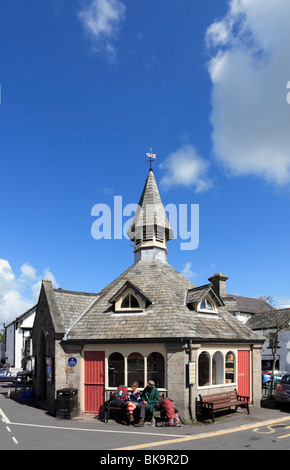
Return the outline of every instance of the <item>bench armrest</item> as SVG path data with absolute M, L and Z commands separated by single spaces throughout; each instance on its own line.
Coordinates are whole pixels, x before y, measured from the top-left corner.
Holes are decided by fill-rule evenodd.
M 249 397 L 247 396 L 242 396 L 237 394 L 237 400 L 248 403 L 249 401 Z

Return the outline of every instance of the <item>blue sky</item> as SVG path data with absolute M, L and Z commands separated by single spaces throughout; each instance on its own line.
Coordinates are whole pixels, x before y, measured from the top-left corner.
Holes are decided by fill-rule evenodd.
M 114 196 L 122 196 L 123 206 L 138 202 L 147 176 L 146 154 L 151 147 L 157 155 L 154 172 L 164 204 L 199 204 L 199 246 L 194 251 L 181 250 L 179 238 L 168 243 L 168 262 L 198 285 L 205 284 L 213 273 L 222 272 L 228 275 L 227 292 L 252 297 L 271 294 L 279 305 L 290 304 L 289 280 L 290 126 L 290 105 L 287 101 L 287 84 L 290 80 L 290 32 L 287 22 L 290 12 L 289 0 L 250 0 L 183 0 L 182 4 L 176 0 L 50 0 L 0 0 L 0 135 L 1 182 L 0 189 L 0 322 L 9 322 L 35 303 L 42 278 L 48 278 L 63 289 L 98 292 L 134 262 L 133 250 L 128 240 L 95 240 L 91 234 L 93 205 L 100 203 L 108 204 L 113 209 Z

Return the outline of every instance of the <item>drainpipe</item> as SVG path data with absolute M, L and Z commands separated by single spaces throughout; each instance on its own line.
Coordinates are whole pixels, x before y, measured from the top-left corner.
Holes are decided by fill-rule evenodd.
M 193 385 L 189 385 L 189 409 L 190 419 L 193 420 L 193 416 L 192 401 L 192 391 Z M 189 361 L 192 361 L 192 340 L 190 340 L 189 343 Z

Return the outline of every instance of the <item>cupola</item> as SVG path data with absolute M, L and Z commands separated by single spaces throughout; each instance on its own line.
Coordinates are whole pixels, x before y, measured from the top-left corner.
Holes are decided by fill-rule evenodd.
M 127 233 L 129 238 L 135 243 L 135 263 L 141 260 L 149 260 L 158 259 L 162 261 L 167 261 L 167 242 L 173 238 L 174 236 L 162 202 L 152 168 L 150 167 L 149 173 L 134 217 Z

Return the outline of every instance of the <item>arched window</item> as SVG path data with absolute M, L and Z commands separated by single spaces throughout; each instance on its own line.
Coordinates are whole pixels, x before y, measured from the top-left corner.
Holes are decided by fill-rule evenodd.
M 216 385 L 225 383 L 224 382 L 224 358 L 222 353 L 220 352 L 216 352 L 213 357 L 212 364 L 212 385 Z
M 117 387 L 120 385 L 124 384 L 124 358 L 122 354 L 115 352 L 110 355 L 108 361 L 108 366 L 109 370 L 108 377 L 109 381 L 108 383 L 109 387 Z
M 230 352 L 227 352 L 225 361 L 225 383 L 234 383 L 235 381 L 235 356 L 233 352 L 232 351 L 228 351 Z
M 199 386 L 203 386 L 211 384 L 210 383 L 210 357 L 209 353 L 204 351 L 199 355 L 198 364 L 198 368 Z
M 155 383 L 156 387 L 164 388 L 165 386 L 165 363 L 164 358 L 162 354 L 157 352 L 153 352 L 148 356 L 147 361 L 147 380 L 153 380 Z
M 142 355 L 140 353 L 134 352 L 129 355 L 127 361 L 127 373 L 128 375 L 127 380 L 128 378 L 127 383 L 130 384 L 134 381 L 138 381 L 139 383 L 139 387 L 144 387 L 144 359 Z
M 123 300 L 121 305 L 121 309 L 127 309 L 140 308 L 139 303 L 136 297 L 135 298 L 132 294 L 128 294 Z
M 212 312 L 214 311 L 214 307 L 211 301 L 206 297 L 207 298 L 204 298 L 200 304 L 199 308 L 200 310 L 204 310 Z

